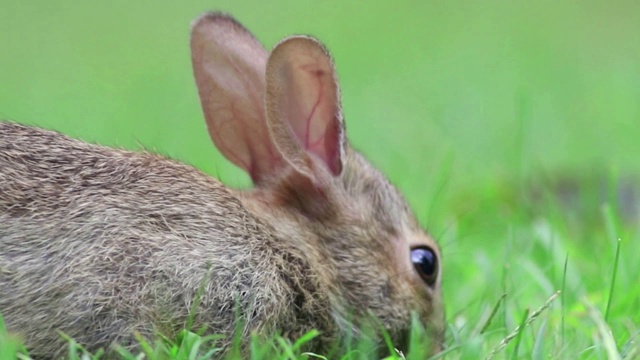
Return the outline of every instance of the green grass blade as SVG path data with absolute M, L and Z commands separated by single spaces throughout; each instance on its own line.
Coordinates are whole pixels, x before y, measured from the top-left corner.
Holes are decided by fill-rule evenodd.
M 292 348 L 292 346 L 288 341 L 281 337 L 277 337 L 277 342 L 280 346 L 280 347 L 284 352 L 283 356 L 281 358 L 282 360 L 286 359 L 293 360 L 297 359 Z
M 608 322 L 609 315 L 614 291 L 618 268 L 620 252 L 621 245 L 621 241 L 622 240 L 618 239 L 616 248 L 616 252 L 614 261 L 610 287 L 609 294 L 604 317 L 605 322 Z
M 524 332 L 525 326 L 526 323 L 529 315 L 530 310 L 526 309 L 523 316 L 519 326 L 519 331 L 517 331 L 517 334 L 515 340 L 514 349 L 511 358 L 515 360 L 518 356 L 518 351 L 522 337 L 522 333 Z
M 317 354 L 310 352 L 306 352 L 301 354 L 301 355 L 306 357 L 307 358 L 311 358 L 325 360 L 329 360 L 327 357 Z
M 309 342 L 320 334 L 319 331 L 315 330 L 311 330 L 299 338 L 294 342 L 293 347 L 292 347 L 294 351 L 298 351 L 303 345 Z
M 0 359 L 15 359 L 21 356 L 25 356 L 26 352 L 23 347 L 21 343 L 15 338 L 11 336 L 8 332 L 3 319 L 2 314 L 0 314 Z
M 588 310 L 589 315 L 596 325 L 599 337 L 602 341 L 601 345 L 605 350 L 607 355 L 607 359 L 612 360 L 622 360 L 617 348 L 613 334 L 610 328 L 598 310 L 593 306 L 585 300 L 583 300 Z
M 566 285 L 567 270 L 569 254 L 567 252 L 565 259 L 563 270 L 562 286 L 561 291 L 561 344 L 563 348 L 565 345 L 565 317 L 566 305 L 565 301 Z
M 542 323 L 536 337 L 533 348 L 532 353 L 532 357 L 531 355 L 532 360 L 544 360 L 544 349 L 546 328 L 547 324 L 546 318 Z
M 425 359 L 428 355 L 430 351 L 430 344 L 427 338 L 426 332 L 417 314 L 413 313 L 410 333 L 409 350 L 406 356 L 407 360 L 421 360 Z
M 490 325 L 492 320 L 496 314 L 501 305 L 505 299 L 507 295 L 505 292 L 498 300 L 496 304 L 495 304 L 489 317 L 482 328 L 480 332 L 480 334 L 484 334 Z

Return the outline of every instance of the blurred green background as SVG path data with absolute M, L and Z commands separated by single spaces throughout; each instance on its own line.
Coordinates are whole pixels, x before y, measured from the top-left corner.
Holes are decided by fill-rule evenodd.
M 147 147 L 194 165 L 232 186 L 249 186 L 248 178 L 220 156 L 207 137 L 192 74 L 188 42 L 190 22 L 203 11 L 214 9 L 230 12 L 250 29 L 268 48 L 287 34 L 313 34 L 327 45 L 335 60 L 342 88 L 343 106 L 350 140 L 405 193 L 421 220 L 442 240 L 450 271 L 445 276 L 446 296 L 469 294 L 491 280 L 471 271 L 496 261 L 482 251 L 493 245 L 503 247 L 489 253 L 504 251 L 505 239 L 515 237 L 512 225 L 501 221 L 500 205 L 494 201 L 489 208 L 469 205 L 500 195 L 500 190 L 541 174 L 568 174 L 579 179 L 597 172 L 640 174 L 640 1 L 393 1 L 140 1 L 38 1 L 0 0 L 0 118 L 56 129 L 83 140 L 134 149 Z M 482 224 L 473 231 L 451 230 L 465 218 Z M 469 292 L 460 292 L 459 281 L 466 281 Z M 564 261 L 564 252 L 549 261 Z M 628 274 L 629 280 L 638 272 L 637 267 Z M 485 212 L 493 212 L 497 216 L 487 219 Z M 546 234 L 542 228 L 531 233 Z
M 230 184 L 247 185 L 247 179 L 223 162 L 207 139 L 192 77 L 188 46 L 189 22 L 204 10 L 219 9 L 233 13 L 269 48 L 282 37 L 294 33 L 312 34 L 326 43 L 336 61 L 342 87 L 344 109 L 350 139 L 410 195 L 429 191 L 444 161 L 452 163 L 451 180 L 457 186 L 475 186 L 499 176 L 562 169 L 583 170 L 614 165 L 632 173 L 640 169 L 640 2 L 483 1 L 479 2 L 445 1 L 352 2 L 338 1 L 177 1 L 31 1 L 3 0 L 0 9 L 0 117 L 53 128 L 86 140 L 136 149 L 138 143 L 190 162 L 212 174 L 219 170 Z

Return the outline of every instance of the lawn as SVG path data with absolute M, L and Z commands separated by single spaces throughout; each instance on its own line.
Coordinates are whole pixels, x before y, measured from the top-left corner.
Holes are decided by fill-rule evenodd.
M 386 2 L 303 1 L 291 2 L 204 1 L 162 2 L 116 0 L 108 2 L 2 0 L 0 12 L 0 118 L 54 129 L 87 141 L 133 149 L 145 147 L 193 165 L 235 187 L 248 187 L 250 179 L 216 152 L 206 133 L 192 75 L 188 44 L 189 22 L 203 10 L 218 9 L 232 13 L 269 48 L 282 37 L 294 33 L 312 34 L 324 42 L 334 57 L 342 88 L 343 105 L 349 140 L 380 168 L 405 195 L 425 228 L 438 240 L 443 250 L 443 282 L 448 325 L 446 358 L 479 359 L 497 352 L 496 358 L 571 359 L 640 359 L 640 263 L 635 260 L 640 248 L 640 2 L 496 1 L 408 1 Z M 13 356 L 8 336 L 0 334 L 0 356 Z M 282 357 L 299 357 L 293 347 L 277 341 Z M 188 332 L 174 351 L 199 339 Z M 526 324 L 504 348 L 499 344 L 520 325 Z M 560 291 L 530 323 L 524 320 Z

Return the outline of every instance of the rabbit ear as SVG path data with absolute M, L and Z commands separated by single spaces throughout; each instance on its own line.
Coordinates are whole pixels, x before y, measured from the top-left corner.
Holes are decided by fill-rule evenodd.
M 283 163 L 282 158 L 271 141 L 265 120 L 264 103 L 265 73 L 267 53 L 261 44 L 244 27 L 231 17 L 220 13 L 206 13 L 193 22 L 191 32 L 191 48 L 193 69 L 201 103 L 210 136 L 217 147 L 226 158 L 249 173 L 254 183 L 259 183 Z
M 332 176 L 337 176 L 342 172 L 345 142 L 344 135 L 344 125 L 340 108 L 339 91 L 334 67 L 330 57 L 324 47 L 317 41 L 308 37 L 296 36 L 285 39 L 274 47 L 267 62 L 266 79 L 266 101 L 267 121 L 273 142 L 286 161 L 299 172 L 313 179 L 318 178 L 314 167 L 309 161 L 309 154 L 320 160 Z

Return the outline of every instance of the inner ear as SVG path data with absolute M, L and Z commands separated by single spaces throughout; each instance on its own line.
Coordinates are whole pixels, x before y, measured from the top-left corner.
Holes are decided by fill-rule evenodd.
M 191 51 L 194 74 L 203 111 L 210 136 L 216 146 L 226 158 L 246 171 L 257 186 L 269 179 L 278 176 L 284 162 L 271 140 L 267 126 L 264 107 L 265 71 L 268 54 L 252 34 L 232 17 L 219 13 L 205 13 L 193 22 L 191 36 Z
M 267 121 L 274 143 L 285 159 L 300 172 L 313 174 L 306 158 L 310 155 L 317 158 L 332 176 L 338 176 L 342 172 L 345 146 L 344 124 L 340 107 L 340 95 L 334 67 L 330 57 L 324 47 L 317 41 L 309 37 L 297 36 L 285 39 L 274 47 L 267 62 L 266 79 L 266 101 Z

